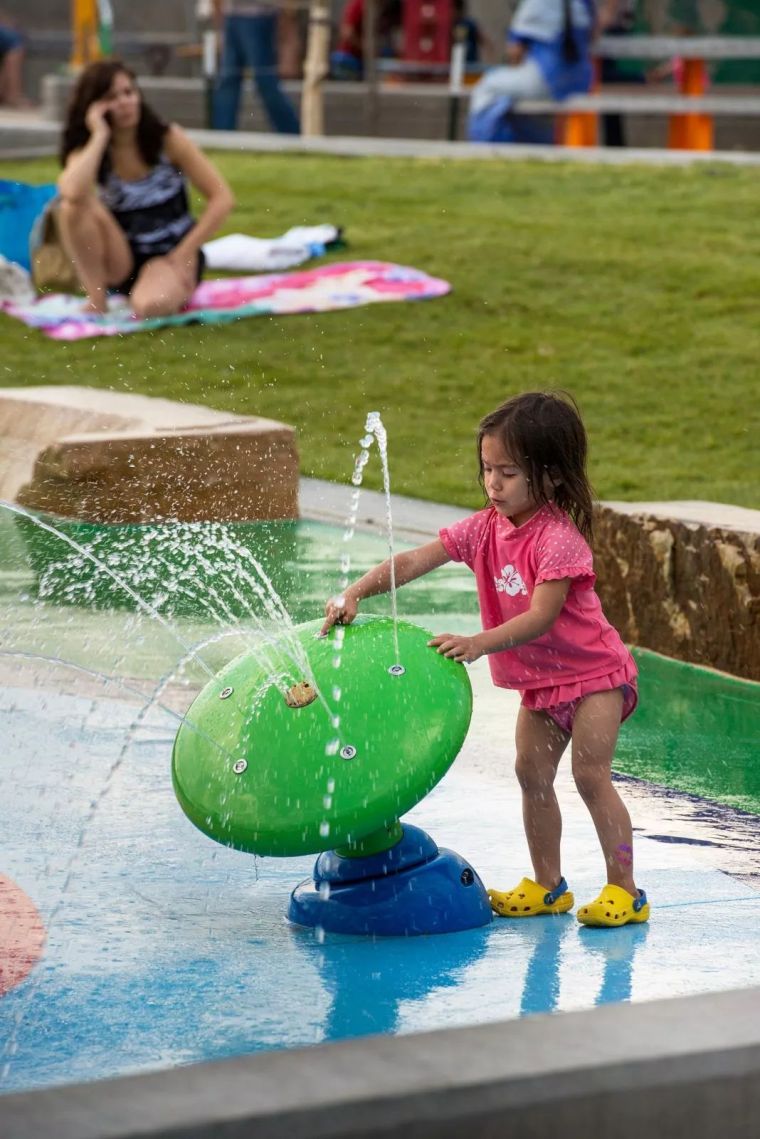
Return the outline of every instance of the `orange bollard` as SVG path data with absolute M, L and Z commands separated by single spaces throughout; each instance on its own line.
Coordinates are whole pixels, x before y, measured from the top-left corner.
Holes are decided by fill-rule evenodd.
M 599 116 L 594 112 L 571 112 L 559 116 L 557 127 L 557 144 L 572 147 L 594 147 L 599 145 Z M 593 78 L 590 93 L 597 93 L 600 86 L 600 60 L 593 59 Z
M 670 116 L 669 127 L 668 144 L 670 148 L 704 151 L 714 150 L 714 129 L 713 116 L 706 114 L 690 114 L 686 113 Z M 693 97 L 704 95 L 708 85 L 707 65 L 703 59 L 685 59 L 679 85 L 679 89 L 682 94 Z
M 572 112 L 561 116 L 559 127 L 560 144 L 569 147 L 594 147 L 598 145 L 598 114 L 590 112 Z

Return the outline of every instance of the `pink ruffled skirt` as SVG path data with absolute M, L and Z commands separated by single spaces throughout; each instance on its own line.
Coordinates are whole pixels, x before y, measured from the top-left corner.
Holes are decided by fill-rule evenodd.
M 634 660 L 630 657 L 626 665 L 604 676 L 576 681 L 552 687 L 546 687 L 526 690 L 522 692 L 521 704 L 528 709 L 547 712 L 564 732 L 571 734 L 576 711 L 582 700 L 591 694 L 621 688 L 623 693 L 623 705 L 621 715 L 621 724 L 634 712 L 638 702 L 637 672 Z

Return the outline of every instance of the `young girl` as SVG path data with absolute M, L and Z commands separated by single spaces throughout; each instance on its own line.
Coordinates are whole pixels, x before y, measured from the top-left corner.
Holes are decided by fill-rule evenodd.
M 114 288 L 130 297 L 136 316 L 144 318 L 173 314 L 182 308 L 198 283 L 203 267 L 202 245 L 211 238 L 232 207 L 232 193 L 219 172 L 178 125 L 166 123 L 143 101 L 133 73 L 117 59 L 92 62 L 80 75 L 73 92 L 62 136 L 58 215 L 63 243 L 86 294 L 91 312 L 105 313 L 107 288 Z M 187 189 L 188 180 L 207 201 L 197 222 L 190 214 Z
M 571 740 L 573 778 L 594 822 L 604 858 L 607 883 L 596 900 L 580 908 L 577 919 L 585 925 L 616 926 L 649 919 L 647 896 L 634 882 L 631 820 L 611 778 L 611 764 L 620 723 L 634 711 L 637 702 L 636 665 L 619 636 L 605 618 L 594 585 L 591 550 L 592 496 L 586 473 L 586 434 L 575 404 L 562 393 L 526 393 L 508 401 L 481 421 L 477 439 L 481 483 L 490 504 L 463 521 L 442 530 L 438 539 L 394 558 L 396 584 L 406 584 L 451 560 L 466 562 L 476 576 L 483 631 L 473 636 L 442 633 L 428 643 L 444 656 L 465 663 L 488 654 L 494 684 L 519 690 L 522 696 L 516 731 L 516 771 L 522 792 L 524 825 L 534 874 L 509 891 L 489 890 L 493 911 L 506 918 L 565 913 L 575 904 L 560 865 L 561 816 L 553 786 L 559 760 Z M 386 560 L 327 603 L 323 634 L 335 623 L 351 623 L 362 599 L 390 589 L 390 563 Z

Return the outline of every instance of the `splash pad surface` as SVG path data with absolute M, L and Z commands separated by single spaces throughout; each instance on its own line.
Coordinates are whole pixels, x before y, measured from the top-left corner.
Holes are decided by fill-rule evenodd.
M 195 665 L 171 675 L 184 650 L 146 616 L 129 610 L 81 608 L 58 596 L 39 605 L 28 565 L 7 555 L 2 576 L 3 650 L 38 655 L 1 658 L 0 722 L 3 726 L 0 869 L 33 902 L 46 927 L 47 942 L 30 973 L 0 999 L 0 1090 L 4 1092 L 381 1032 L 405 1033 L 624 1000 L 641 1000 L 760 983 L 759 817 L 628 779 L 624 787 L 637 829 L 638 876 L 653 901 L 652 925 L 615 931 L 580 930 L 573 917 L 518 923 L 500 921 L 487 928 L 437 937 L 377 940 L 326 935 L 290 927 L 283 916 L 291 889 L 312 871 L 313 856 L 260 859 L 213 844 L 183 817 L 171 788 L 170 755 L 177 724 L 171 710 L 185 709 L 206 678 Z M 436 788 L 404 817 L 464 853 L 488 884 L 504 888 L 529 871 L 511 762 L 516 697 L 493 689 L 482 661 L 469 670 L 474 690 L 474 718 L 461 755 Z M 332 586 L 339 531 L 311 523 L 290 528 L 278 588 L 296 620 L 313 617 Z M 469 575 L 453 567 L 400 593 L 403 616 L 438 630 L 472 630 L 476 621 Z M 596 838 L 563 763 L 557 786 L 565 818 L 564 871 L 579 901 L 594 897 L 601 883 Z M 219 638 L 202 652 L 215 669 L 244 650 L 258 634 L 248 626 L 227 639 L 223 614 L 213 621 L 188 610 L 174 620 L 186 644 Z M 382 540 L 357 535 L 355 573 L 384 556 Z M 54 655 L 78 662 L 85 673 L 49 661 Z M 382 597 L 366 609 L 388 612 Z M 16 534 L 0 535 L 6 553 Z

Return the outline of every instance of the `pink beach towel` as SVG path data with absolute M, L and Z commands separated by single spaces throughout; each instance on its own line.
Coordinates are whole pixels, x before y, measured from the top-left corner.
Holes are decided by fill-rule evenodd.
M 57 294 L 43 296 L 31 303 L 1 302 L 0 309 L 56 340 L 74 340 L 91 337 L 121 335 L 165 326 L 197 322 L 216 323 L 257 315 L 281 315 L 338 310 L 377 302 L 419 300 L 443 296 L 450 291 L 450 284 L 413 268 L 377 261 L 358 261 L 333 264 L 306 271 L 207 280 L 200 283 L 184 310 L 173 316 L 140 320 L 135 317 L 124 297 L 111 297 L 108 312 L 101 317 L 86 314 L 82 297 Z

